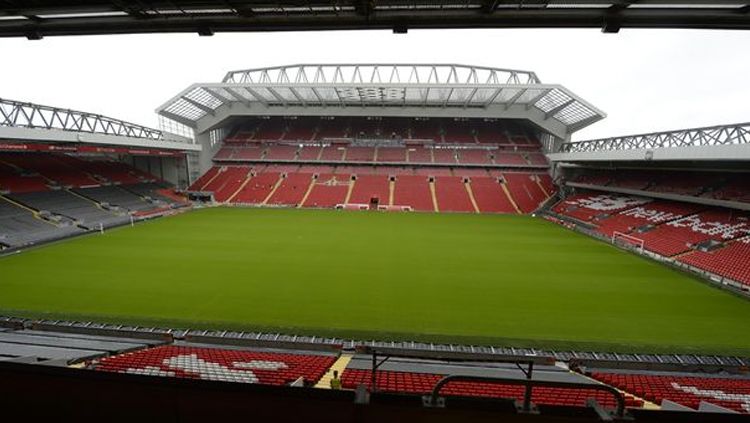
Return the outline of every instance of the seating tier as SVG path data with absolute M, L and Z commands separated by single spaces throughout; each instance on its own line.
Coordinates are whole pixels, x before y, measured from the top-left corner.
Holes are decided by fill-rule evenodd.
M 601 373 L 592 373 L 593 378 L 658 404 L 665 400 L 669 400 L 694 409 L 698 409 L 700 402 L 705 401 L 742 413 L 750 413 L 750 380 L 735 378 L 701 377 L 674 375 Z
M 168 345 L 105 358 L 93 364 L 92 369 L 99 371 L 169 377 L 197 379 L 243 383 L 257 383 L 269 385 L 287 385 L 301 378 L 310 383 L 316 383 L 325 373 L 335 360 L 334 356 L 283 353 L 260 351 L 234 350 L 215 348 L 201 348 L 188 346 Z

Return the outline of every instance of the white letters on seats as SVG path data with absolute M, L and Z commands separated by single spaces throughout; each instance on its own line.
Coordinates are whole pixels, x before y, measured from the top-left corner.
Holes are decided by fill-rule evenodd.
M 282 362 L 257 360 L 253 360 L 249 362 L 234 362 L 233 365 L 244 370 L 240 370 L 232 369 L 221 364 L 201 359 L 195 354 L 179 355 L 164 360 L 163 364 L 170 368 L 199 375 L 201 379 L 223 381 L 230 381 L 246 383 L 256 383 L 259 381 L 256 375 L 248 369 L 257 369 L 276 370 L 287 368 L 286 364 Z
M 234 381 L 246 383 L 257 383 L 258 379 L 254 373 L 250 371 L 234 370 L 228 368 L 218 363 L 206 361 L 198 357 L 196 353 L 187 355 L 178 355 L 164 360 L 164 365 L 190 373 L 198 374 L 201 379 L 224 381 Z
M 660 223 L 666 221 L 676 218 L 680 216 L 680 214 L 670 213 L 672 212 L 661 211 L 645 208 L 647 207 L 637 207 L 623 212 L 622 211 L 621 215 L 634 217 L 644 219 L 650 222 L 656 223 Z
M 750 394 L 737 394 L 729 393 L 719 390 L 705 390 L 692 386 L 684 386 L 672 381 L 671 386 L 675 389 L 698 396 L 724 401 L 733 401 L 740 402 L 742 408 L 748 412 L 750 412 Z
M 618 210 L 643 204 L 650 202 L 652 200 L 639 197 L 609 195 L 603 194 L 565 202 L 568 204 L 574 205 L 600 211 L 607 211 Z
M 175 373 L 170 371 L 165 371 L 158 367 L 152 366 L 147 366 L 143 368 L 129 368 L 123 373 L 134 374 L 146 375 L 153 376 L 162 376 L 166 377 L 171 376 L 175 376 Z
M 722 239 L 727 239 L 734 238 L 740 235 L 749 233 L 750 229 L 747 223 L 743 222 L 733 224 L 715 221 L 711 222 L 703 222 L 699 215 L 685 217 L 665 224 L 673 227 L 682 228 L 687 228 L 695 232 L 710 235 L 720 235 Z

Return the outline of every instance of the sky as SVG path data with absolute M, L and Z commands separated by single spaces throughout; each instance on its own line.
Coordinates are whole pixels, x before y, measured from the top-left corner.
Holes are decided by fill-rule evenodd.
M 49 37 L 39 41 L 20 39 L 0 39 L 0 97 L 93 112 L 153 127 L 159 126 L 154 109 L 191 84 L 198 82 L 220 82 L 226 72 L 230 70 L 299 63 L 454 63 L 535 71 L 542 82 L 563 85 L 608 114 L 607 118 L 575 134 L 572 139 L 579 140 L 683 128 L 750 121 L 750 31 L 666 30 L 645 30 L 625 29 L 617 34 L 605 34 L 593 29 L 501 30 L 412 30 L 407 34 L 394 34 L 388 31 L 352 31 L 219 34 L 201 38 L 196 34 L 162 34 L 72 37 Z

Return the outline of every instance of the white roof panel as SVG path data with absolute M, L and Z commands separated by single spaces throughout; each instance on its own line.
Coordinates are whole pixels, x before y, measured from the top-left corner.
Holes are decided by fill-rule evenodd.
M 545 119 L 552 119 L 563 125 L 569 134 L 604 118 L 606 114 L 561 85 L 543 84 L 533 72 L 527 71 L 449 64 L 360 64 L 318 65 L 308 64 L 244 70 L 228 72 L 222 82 L 194 84 L 157 109 L 157 113 L 179 117 L 184 122 L 197 126 L 197 121 L 215 112 L 220 107 L 236 102 L 248 104 L 258 103 L 268 107 L 280 106 L 327 107 L 375 106 L 390 107 L 408 106 L 454 108 L 476 108 L 524 106 L 530 112 L 541 113 Z

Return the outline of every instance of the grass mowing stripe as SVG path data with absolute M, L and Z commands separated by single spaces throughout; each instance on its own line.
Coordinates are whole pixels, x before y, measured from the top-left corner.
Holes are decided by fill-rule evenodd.
M 28 316 L 79 316 L 132 323 L 161 322 L 192 326 L 276 330 L 366 338 L 434 340 L 441 342 L 473 342 L 554 347 L 577 346 L 609 350 L 748 354 L 750 339 L 741 335 L 750 319 L 750 302 L 702 284 L 689 276 L 540 220 L 531 217 L 458 214 L 382 213 L 228 208 L 201 210 L 33 250 L 0 259 L 0 308 Z

